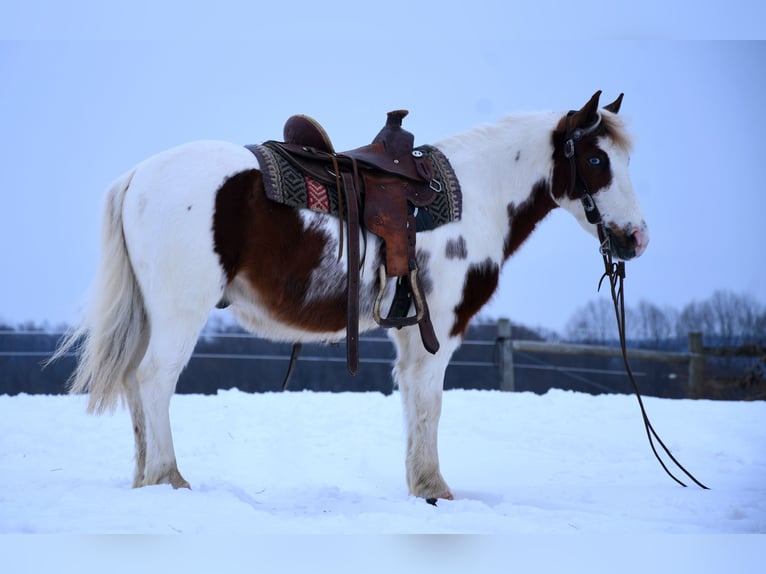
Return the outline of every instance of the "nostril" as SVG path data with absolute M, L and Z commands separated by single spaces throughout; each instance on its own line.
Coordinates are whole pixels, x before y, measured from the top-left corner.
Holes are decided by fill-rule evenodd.
M 647 245 L 649 241 L 649 237 L 647 232 L 643 228 L 635 227 L 632 232 L 630 236 L 634 244 L 637 256 L 641 254 L 645 250 Z

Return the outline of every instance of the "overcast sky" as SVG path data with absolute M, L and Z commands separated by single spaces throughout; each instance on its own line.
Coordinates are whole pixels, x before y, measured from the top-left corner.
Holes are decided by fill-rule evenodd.
M 622 112 L 637 140 L 631 166 L 635 188 L 650 226 L 651 244 L 643 258 L 627 264 L 626 294 L 628 306 L 641 300 L 678 307 L 724 288 L 766 299 L 766 260 L 763 253 L 766 206 L 766 113 L 766 42 L 684 41 L 688 38 L 762 37 L 763 19 L 748 2 L 728 1 L 726 14 L 702 2 L 693 14 L 652 1 L 628 11 L 603 13 L 607 6 L 585 1 L 567 18 L 547 23 L 559 2 L 472 2 L 433 11 L 429 3 L 390 2 L 349 12 L 334 11 L 335 4 L 290 2 L 260 12 L 255 2 L 223 2 L 203 13 L 178 5 L 130 3 L 124 9 L 105 2 L 10 2 L 0 12 L 0 320 L 60 323 L 77 318 L 96 268 L 102 196 L 110 182 L 139 161 L 172 145 L 210 137 L 246 144 L 280 137 L 283 120 L 295 113 L 307 113 L 324 124 L 338 149 L 352 148 L 371 140 L 390 109 L 410 109 L 405 125 L 422 145 L 514 112 L 579 108 L 598 88 L 607 102 L 625 91 Z M 602 267 L 596 243 L 566 212 L 554 212 L 502 272 L 501 287 L 485 314 L 561 331 L 575 309 L 598 297 L 596 286 Z

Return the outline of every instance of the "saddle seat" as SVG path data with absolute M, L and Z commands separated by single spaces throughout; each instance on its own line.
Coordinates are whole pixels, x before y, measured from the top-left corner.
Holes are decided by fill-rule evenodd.
M 408 186 L 404 191 L 416 207 L 430 205 L 441 186 L 434 178 L 434 174 L 428 162 L 422 160 L 422 153 L 414 150 L 414 136 L 401 127 L 403 118 L 408 115 L 408 110 L 395 110 L 387 114 L 386 124 L 370 144 L 339 153 L 335 152 L 331 139 L 321 124 L 309 116 L 301 114 L 292 116 L 287 120 L 283 129 L 284 142 L 292 152 L 316 160 L 316 152 L 334 155 L 342 165 L 347 161 L 360 162 L 365 169 L 408 179 L 414 182 L 427 182 L 426 191 L 417 186 Z M 305 156 L 301 151 L 310 154 Z
M 290 116 L 286 122 L 283 129 L 284 142 L 304 146 L 311 147 L 324 152 L 334 154 L 335 151 L 329 136 L 323 127 L 315 120 L 309 116 L 301 114 Z
M 284 142 L 270 142 L 306 175 L 322 180 L 333 180 L 338 193 L 338 206 L 346 206 L 348 274 L 347 345 L 349 371 L 354 375 L 358 368 L 358 329 L 360 265 L 359 242 L 361 229 L 366 229 L 383 239 L 384 262 L 380 268 L 380 291 L 373 310 L 375 321 L 384 328 L 418 325 L 424 346 L 432 354 L 438 350 L 439 344 L 430 321 L 426 299 L 418 274 L 416 255 L 416 235 L 415 208 L 430 206 L 442 186 L 434 177 L 434 169 L 429 159 L 414 147 L 414 136 L 400 126 L 408 111 L 396 110 L 388 113 L 385 125 L 370 144 L 337 154 L 325 129 L 314 119 L 305 115 L 294 115 L 287 120 L 283 130 Z M 387 279 L 396 277 L 396 289 L 391 309 L 386 317 L 381 317 L 380 306 L 386 291 Z M 343 247 L 343 211 L 340 215 L 340 257 Z M 414 302 L 415 315 L 407 316 Z

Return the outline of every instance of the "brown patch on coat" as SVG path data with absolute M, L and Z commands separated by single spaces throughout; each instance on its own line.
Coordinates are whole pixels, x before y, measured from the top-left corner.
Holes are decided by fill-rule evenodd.
M 454 308 L 455 320 L 450 332 L 450 336 L 460 336 L 464 337 L 471 319 L 490 298 L 498 286 L 500 266 L 488 258 L 483 263 L 471 265 L 468 270 L 464 283 L 462 298 L 459 304 Z
M 516 251 L 531 234 L 539 222 L 543 220 L 550 211 L 558 207 L 550 195 L 549 189 L 544 180 L 540 180 L 534 186 L 527 200 L 517 206 L 512 203 L 508 205 L 509 231 L 504 241 L 504 256 L 506 260 Z
M 319 228 L 311 226 L 306 227 L 297 210 L 269 200 L 265 195 L 260 171 L 252 169 L 239 173 L 226 180 L 217 193 L 213 224 L 214 246 L 229 282 L 238 276 L 243 278 L 256 293 L 260 304 L 266 307 L 275 319 L 293 327 L 313 332 L 335 332 L 345 328 L 347 288 L 320 297 L 307 299 L 314 271 L 322 265 L 325 246 L 332 239 Z M 338 265 L 324 272 L 344 273 Z
M 446 246 L 446 257 L 449 259 L 459 259 L 463 260 L 467 258 L 468 254 L 465 238 L 461 235 L 456 239 L 449 239 Z

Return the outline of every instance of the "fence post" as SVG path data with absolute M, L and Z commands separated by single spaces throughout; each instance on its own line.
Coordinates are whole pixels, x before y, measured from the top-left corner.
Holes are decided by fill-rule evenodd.
M 499 355 L 499 368 L 500 390 L 511 392 L 515 391 L 514 371 L 513 362 L 513 353 L 511 337 L 511 323 L 509 319 L 501 318 L 497 324 L 498 332 L 497 339 Z
M 702 332 L 688 332 L 688 348 L 690 356 L 689 363 L 689 395 L 694 397 L 701 388 L 703 382 L 704 360 L 702 340 Z

